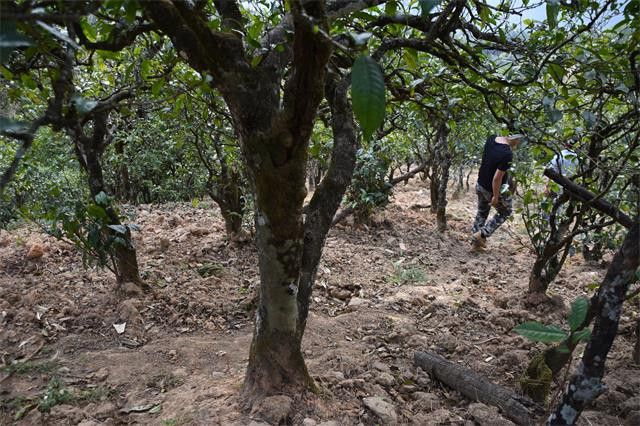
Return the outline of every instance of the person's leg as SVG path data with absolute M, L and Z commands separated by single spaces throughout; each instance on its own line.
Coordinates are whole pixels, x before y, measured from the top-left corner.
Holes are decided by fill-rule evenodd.
M 512 200 L 510 194 L 502 194 L 499 198 L 497 209 L 497 213 L 491 218 L 491 220 L 482 227 L 481 230 L 482 235 L 486 238 L 493 234 L 497 228 L 505 222 L 507 218 L 511 215 L 512 211 Z
M 477 212 L 474 223 L 472 227 L 472 233 L 476 233 L 484 226 L 489 214 L 491 206 L 490 204 L 491 198 L 491 194 L 479 185 L 477 183 L 476 188 L 476 192 L 478 199 L 478 203 Z

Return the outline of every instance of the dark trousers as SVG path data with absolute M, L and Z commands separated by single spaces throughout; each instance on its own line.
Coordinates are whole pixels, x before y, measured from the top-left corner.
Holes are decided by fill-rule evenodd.
M 487 237 L 493 234 L 496 229 L 505 222 L 512 212 L 512 201 L 511 197 L 508 193 L 500 194 L 497 208 L 497 213 L 487 222 L 491 207 L 492 193 L 480 185 L 476 183 L 476 191 L 478 198 L 478 208 L 475 220 L 472 229 L 473 234 L 480 231 L 483 236 Z

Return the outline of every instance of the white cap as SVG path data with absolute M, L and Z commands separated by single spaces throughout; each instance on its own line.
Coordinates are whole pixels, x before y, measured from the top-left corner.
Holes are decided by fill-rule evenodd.
M 513 140 L 517 139 L 521 139 L 525 136 L 522 134 L 514 134 L 506 136 L 507 139 Z

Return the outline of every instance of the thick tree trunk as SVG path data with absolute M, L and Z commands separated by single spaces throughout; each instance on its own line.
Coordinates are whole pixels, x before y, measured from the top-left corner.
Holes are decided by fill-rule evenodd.
M 635 223 L 626 236 L 622 246 L 615 256 L 595 297 L 595 322 L 591 339 L 586 346 L 582 359 L 565 392 L 563 399 L 554 412 L 548 419 L 548 425 L 572 425 L 576 423 L 583 409 L 605 391 L 606 387 L 602 382 L 606 358 L 616 336 L 623 303 L 629 286 L 633 282 L 636 270 L 640 263 L 640 226 L 636 217 Z
M 531 401 L 502 386 L 493 383 L 473 371 L 447 360 L 439 355 L 429 352 L 416 352 L 414 356 L 414 364 L 418 366 L 435 378 L 473 401 L 477 401 L 497 407 L 501 410 L 503 415 L 520 425 L 534 425 L 536 417 L 542 414 L 542 409 Z
M 260 297 L 245 383 L 245 394 L 250 401 L 255 397 L 273 394 L 284 389 L 294 392 L 305 390 L 312 383 L 305 366 L 298 337 L 298 312 L 297 295 L 299 287 L 303 242 L 302 204 L 305 195 L 304 168 L 306 163 L 302 158 L 277 167 L 273 165 L 262 165 L 266 169 L 256 179 L 256 205 L 255 220 L 260 276 Z
M 102 154 L 109 141 L 109 134 L 107 128 L 107 112 L 95 115 L 93 122 L 93 133 L 90 138 L 76 132 L 75 137 L 75 146 L 78 159 L 87 174 L 90 193 L 93 200 L 99 194 L 105 191 L 105 187 L 101 161 Z M 128 228 L 124 235 L 116 234 L 125 240 L 125 245 L 117 245 L 114 249 L 116 264 L 116 276 L 119 286 L 126 282 L 141 284 L 137 259 L 137 254 L 132 242 L 131 233 Z M 122 225 L 115 210 L 107 205 L 106 210 L 109 220 L 108 225 Z M 104 232 L 116 235 L 114 230 L 105 228 Z

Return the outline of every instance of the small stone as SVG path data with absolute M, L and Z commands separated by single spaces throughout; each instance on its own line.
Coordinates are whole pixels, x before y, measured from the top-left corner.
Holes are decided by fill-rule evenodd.
M 175 358 L 177 355 L 177 351 L 175 350 L 171 350 L 168 352 L 168 356 L 171 358 Z
M 395 411 L 395 407 L 391 404 L 385 401 L 380 397 L 369 397 L 362 400 L 365 407 L 372 411 L 384 424 L 397 424 L 397 415 Z
M 197 227 L 193 227 L 189 229 L 189 233 L 192 235 L 197 236 L 202 236 L 207 235 L 211 232 L 209 229 Z
M 390 374 L 385 372 L 381 372 L 375 380 L 377 384 L 378 383 L 383 386 L 387 387 L 391 387 L 395 384 L 395 380 L 393 376 Z
M 90 411 L 85 408 L 85 411 L 90 415 L 98 419 L 102 419 L 106 418 L 110 416 L 116 412 L 116 407 L 113 403 L 109 402 L 105 402 L 98 405 Z
M 352 297 L 349 302 L 347 306 L 347 307 L 351 309 L 355 309 L 362 306 L 366 306 L 369 302 L 365 299 L 356 297 Z
M 440 408 L 442 404 L 439 397 L 433 393 L 421 392 L 416 392 L 412 395 L 415 401 L 412 406 L 414 411 L 420 411 L 431 412 Z
M 498 413 L 498 409 L 495 407 L 491 407 L 481 403 L 471 403 L 468 409 L 469 415 L 481 426 L 512 426 L 514 423 L 504 418 Z
M 44 255 L 44 251 L 43 247 L 39 244 L 35 244 L 31 245 L 26 255 L 26 259 L 32 260 L 40 258 Z
M 417 388 L 417 387 L 413 385 L 409 385 L 405 384 L 400 387 L 399 392 L 405 394 L 410 394 L 416 392 Z
M 319 423 L 317 426 L 340 426 L 340 424 L 338 422 L 331 420 L 329 421 L 327 421 Z
M 391 371 L 390 367 L 386 364 L 379 361 L 374 361 L 371 365 L 374 369 L 380 371 L 380 372 L 391 373 Z
M 293 401 L 290 397 L 283 395 L 277 395 L 275 396 L 267 397 L 254 406 L 250 415 L 258 417 L 270 423 L 277 424 L 286 423 L 291 413 L 293 406 Z
M 305 418 L 302 422 L 302 426 L 316 426 L 317 424 L 318 423 L 314 420 L 310 418 Z
M 350 298 L 352 293 L 348 290 L 339 288 L 330 288 L 329 292 L 330 296 L 331 296 L 340 300 L 346 300 Z
M 109 374 L 109 370 L 106 368 L 100 368 L 95 374 L 95 379 L 100 382 L 106 380 Z

